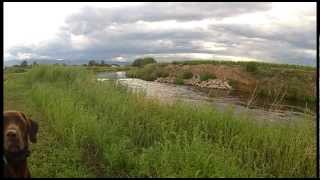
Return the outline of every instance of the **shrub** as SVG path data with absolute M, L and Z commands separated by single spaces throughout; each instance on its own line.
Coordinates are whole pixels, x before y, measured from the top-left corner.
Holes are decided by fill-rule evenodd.
M 144 58 L 139 58 L 135 60 L 132 64 L 132 66 L 141 67 L 145 66 L 147 64 L 156 63 L 156 61 L 151 57 L 146 57 Z
M 182 74 L 182 78 L 185 79 L 189 79 L 193 77 L 193 73 L 190 71 L 183 71 Z
M 28 62 L 25 60 L 21 62 L 20 66 L 24 67 L 28 66 Z
M 211 79 L 216 79 L 216 76 L 208 73 L 201 73 L 200 75 L 200 79 L 201 81 L 205 81 Z
M 97 62 L 95 60 L 91 60 L 88 62 L 88 66 L 92 66 L 97 65 Z
M 238 87 L 239 86 L 239 82 L 235 80 L 231 79 L 228 79 L 228 81 L 231 87 L 232 86 L 234 88 Z
M 175 84 L 181 85 L 185 83 L 184 82 L 183 79 L 178 77 L 178 78 L 175 79 Z
M 144 80 L 151 81 L 155 80 L 159 77 L 165 77 L 169 76 L 169 73 L 162 67 L 164 66 L 160 66 L 157 64 L 148 64 L 142 68 L 139 68 L 133 69 L 127 72 L 127 76 L 129 77 L 136 78 L 140 78 Z
M 256 72 L 258 68 L 257 65 L 257 63 L 253 62 L 248 62 L 246 65 L 246 71 L 249 72 Z
M 156 77 L 168 77 L 169 75 L 169 74 L 164 68 L 157 65 L 158 66 L 152 66 L 155 67 L 153 73 L 154 75 L 155 73 Z

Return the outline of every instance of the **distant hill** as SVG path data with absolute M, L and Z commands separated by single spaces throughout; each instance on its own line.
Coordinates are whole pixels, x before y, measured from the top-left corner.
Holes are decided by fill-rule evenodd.
M 63 60 L 45 59 L 30 59 L 26 60 L 28 63 L 29 64 L 33 64 L 31 63 L 35 62 L 38 64 L 61 64 L 72 65 L 76 65 L 89 64 L 87 63 L 91 60 L 90 59 L 86 60 Z M 8 61 L 4 61 L 4 67 L 7 67 L 15 65 L 20 65 L 23 60 L 10 60 Z M 110 61 L 104 60 L 105 64 L 117 64 L 121 66 L 124 65 L 130 64 L 132 62 L 128 62 Z M 101 60 L 96 60 L 98 64 Z

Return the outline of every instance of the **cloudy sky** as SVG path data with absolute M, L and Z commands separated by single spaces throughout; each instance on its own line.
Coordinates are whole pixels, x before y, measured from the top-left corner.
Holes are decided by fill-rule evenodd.
M 38 58 L 63 59 L 91 59 L 125 61 L 131 61 L 135 58 L 143 56 L 152 56 L 161 61 L 185 59 L 252 60 L 282 63 L 312 65 L 316 65 L 316 2 L 302 3 L 236 3 L 232 2 L 218 3 L 128 3 L 89 3 L 84 2 L 72 3 L 35 3 L 7 2 L 4 5 L 4 60 Z

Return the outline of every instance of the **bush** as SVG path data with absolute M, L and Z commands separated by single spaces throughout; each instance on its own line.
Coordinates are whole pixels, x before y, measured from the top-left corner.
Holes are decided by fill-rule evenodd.
M 230 85 L 231 86 L 234 88 L 237 88 L 239 86 L 239 82 L 235 80 L 231 79 L 228 79 L 228 82 Z
M 216 79 L 216 76 L 208 73 L 201 73 L 200 75 L 200 79 L 201 81 L 205 81 L 211 79 Z
M 253 62 L 248 62 L 246 66 L 246 71 L 249 72 L 256 72 L 258 68 L 257 65 L 257 63 Z
M 175 84 L 181 85 L 185 84 L 184 83 L 183 79 L 178 77 L 178 78 L 175 79 Z
M 186 71 L 182 72 L 182 78 L 185 79 L 189 79 L 193 77 L 193 73 L 190 71 Z
M 28 62 L 25 60 L 23 61 L 22 61 L 20 65 L 21 67 L 25 67 L 28 66 Z
M 146 64 L 157 63 L 152 57 L 148 57 L 144 58 L 139 58 L 135 60 L 132 64 L 132 66 L 141 67 L 145 66 Z
M 159 77 L 165 77 L 169 76 L 169 73 L 161 66 L 157 64 L 147 64 L 145 67 L 141 68 L 139 68 L 133 69 L 127 72 L 127 76 L 133 78 L 140 78 L 144 80 L 151 81 L 155 80 Z
M 97 62 L 95 60 L 91 60 L 88 62 L 88 66 L 93 66 L 97 65 Z

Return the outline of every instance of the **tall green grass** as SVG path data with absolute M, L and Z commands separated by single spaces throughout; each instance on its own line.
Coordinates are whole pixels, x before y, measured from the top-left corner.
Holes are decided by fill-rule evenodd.
M 84 69 L 64 67 L 40 66 L 32 69 L 25 75 L 25 84 L 31 108 L 44 114 L 49 124 L 61 141 L 78 148 L 76 153 L 81 152 L 92 158 L 105 166 L 104 176 L 121 177 L 316 177 L 315 125 L 313 120 L 306 119 L 294 124 L 264 123 L 234 115 L 232 109 L 225 112 L 219 112 L 206 105 L 200 105 L 196 107 L 179 102 L 169 105 L 162 104 L 155 100 L 146 99 L 143 95 L 130 93 L 125 88 L 117 86 L 112 82 L 96 82 L 93 75 Z

